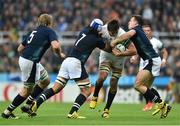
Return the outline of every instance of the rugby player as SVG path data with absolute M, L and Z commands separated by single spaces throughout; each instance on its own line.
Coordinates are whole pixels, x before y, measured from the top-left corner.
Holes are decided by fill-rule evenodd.
M 86 100 L 87 98 L 90 94 L 90 88 L 89 88 L 91 85 L 86 71 L 84 65 L 92 51 L 97 47 L 101 49 L 106 49 L 111 46 L 109 45 L 104 43 L 103 39 L 100 34 L 100 32 L 102 28 L 103 22 L 99 19 L 94 19 L 90 24 L 89 26 L 84 28 L 80 33 L 71 51 L 63 62 L 59 71 L 59 73 L 53 87 L 48 89 L 44 92 L 41 95 L 37 100 L 35 100 L 33 105 L 30 109 L 34 112 L 36 112 L 40 105 L 49 98 L 62 90 L 66 85 L 69 79 L 73 79 L 76 82 L 80 89 L 80 93 L 75 100 L 75 101 L 67 117 L 70 118 L 84 118 L 86 117 L 79 116 L 77 112 Z
M 110 87 L 109 91 L 108 96 L 107 102 L 102 115 L 103 118 L 109 118 L 109 111 L 112 103 L 117 91 L 117 87 L 118 81 L 121 76 L 124 65 L 125 59 L 124 55 L 125 56 L 131 56 L 136 54 L 136 50 L 133 44 L 134 43 L 129 43 L 132 41 L 128 41 L 123 44 L 125 45 L 127 49 L 123 52 L 116 56 L 115 56 L 112 54 L 101 50 L 99 59 L 100 69 L 98 76 L 98 78 L 96 82 L 95 87 L 94 93 L 92 99 L 90 103 L 90 108 L 93 109 L 96 107 L 98 98 L 98 94 L 103 85 L 103 84 L 107 77 L 109 72 L 111 72 Z M 112 40 L 125 33 L 125 31 L 121 28 L 119 23 L 118 20 L 114 19 L 112 20 L 102 27 L 102 36 L 110 43 Z
M 136 48 L 138 55 L 143 59 L 145 63 L 143 69 L 138 72 L 136 78 L 135 85 L 135 89 L 141 93 L 145 97 L 149 99 L 153 102 L 157 103 L 157 106 L 156 110 L 152 113 L 152 115 L 156 115 L 157 113 L 161 112 L 161 116 L 159 117 L 163 118 L 167 117 L 168 114 L 171 109 L 172 108 L 159 97 L 152 92 L 149 88 L 150 87 L 152 83 L 151 83 L 154 78 L 154 77 L 159 75 L 161 63 L 161 59 L 157 53 L 155 51 L 150 43 L 149 39 L 147 37 L 142 28 L 142 25 L 143 21 L 141 16 L 139 15 L 135 15 L 133 16 L 132 16 L 128 24 L 129 31 L 125 33 L 116 39 L 111 42 L 111 46 L 114 47 L 119 43 L 121 43 L 126 40 L 131 39 L 134 44 Z
M 166 66 L 168 54 L 166 48 L 165 48 L 163 43 L 159 40 L 157 38 L 153 37 L 151 25 L 150 27 L 150 24 L 146 23 L 147 24 L 143 24 L 143 30 L 145 33 L 147 37 L 150 41 L 152 45 L 154 50 L 157 52 L 155 53 L 161 54 L 162 58 L 161 67 L 165 67 Z M 151 110 L 153 106 L 153 102 L 149 99 L 144 98 L 146 99 L 146 104 L 143 108 L 143 111 L 147 111 Z M 144 62 L 142 58 L 141 57 L 140 62 L 139 70 L 142 70 L 144 65 L 143 66 Z M 158 95 L 157 91 L 155 90 L 157 89 L 151 88 L 151 91 Z M 137 56 L 133 56 L 135 57 L 131 59 L 137 59 Z M 152 82 L 152 84 L 154 80 L 153 78 Z
M 60 44 L 57 37 L 56 33 L 52 30 L 53 20 L 52 16 L 48 14 L 41 14 L 38 19 L 38 27 L 29 33 L 28 33 L 26 37 L 23 41 L 18 47 L 18 51 L 21 55 L 19 58 L 19 64 L 22 75 L 22 80 L 24 84 L 21 90 L 8 107 L 4 111 L 1 115 L 2 117 L 7 119 L 12 118 L 17 119 L 19 118 L 12 113 L 14 109 L 15 109 L 22 103 L 27 99 L 26 105 L 21 108 L 23 112 L 29 113 L 30 117 L 32 113 L 29 111 L 30 105 L 31 105 L 33 100 L 43 91 L 43 89 L 47 87 L 50 82 L 47 71 L 44 68 L 40 63 L 40 61 L 42 57 L 48 48 L 51 46 L 55 54 L 56 54 L 61 58 L 65 57 L 64 56 L 62 52 L 61 54 Z

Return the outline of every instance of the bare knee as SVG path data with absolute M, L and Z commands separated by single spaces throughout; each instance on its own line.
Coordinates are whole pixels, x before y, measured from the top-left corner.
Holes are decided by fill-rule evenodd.
M 91 94 L 90 88 L 81 88 L 80 91 L 81 89 L 81 94 L 83 94 L 86 98 L 89 97 L 90 93 Z
M 106 79 L 108 75 L 108 73 L 104 72 L 100 72 L 98 78 L 98 80 L 96 82 L 97 84 L 102 85 L 103 83 Z
M 24 87 L 26 86 L 22 87 L 19 93 L 22 97 L 27 98 L 30 94 L 32 90 L 32 87 Z
M 50 83 L 50 79 L 48 78 L 45 79 L 40 81 L 40 83 L 38 85 L 43 89 L 47 87 Z
M 134 89 L 138 91 L 140 91 L 140 88 L 142 84 L 139 80 L 136 80 L 135 82 Z
M 56 82 L 55 82 L 52 88 L 55 94 L 61 91 L 61 90 L 65 87 L 60 84 Z

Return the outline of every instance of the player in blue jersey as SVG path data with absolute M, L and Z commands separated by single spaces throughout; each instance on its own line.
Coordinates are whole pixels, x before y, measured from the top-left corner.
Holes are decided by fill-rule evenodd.
M 151 99 L 152 102 L 158 103 L 158 105 L 156 109 L 152 114 L 152 115 L 156 115 L 157 113 L 161 112 L 161 118 L 165 118 L 170 110 L 171 109 L 169 105 L 165 103 L 162 99 L 155 94 L 149 89 L 152 83 L 151 83 L 154 78 L 154 77 L 159 75 L 161 63 L 161 59 L 157 53 L 155 51 L 150 43 L 150 42 L 143 30 L 142 27 L 143 20 L 142 20 L 141 16 L 137 15 L 135 15 L 131 17 L 131 18 L 128 25 L 129 31 L 116 39 L 111 43 L 112 47 L 115 47 L 118 43 L 122 43 L 124 40 L 131 39 L 134 44 L 136 48 L 138 55 L 143 59 L 145 63 L 143 69 L 139 71 L 136 77 L 135 85 L 135 89 L 145 96 L 144 97 Z
M 44 68 L 39 62 L 46 51 L 49 47 L 52 47 L 53 51 L 61 58 L 65 57 L 64 56 L 62 52 L 61 54 L 60 44 L 57 37 L 56 33 L 51 29 L 53 24 L 53 20 L 51 15 L 45 14 L 43 14 L 39 16 L 38 21 L 38 27 L 29 33 L 23 41 L 19 46 L 17 50 L 21 55 L 19 58 L 19 63 L 20 69 L 22 73 L 22 80 L 24 84 L 21 90 L 18 95 L 17 95 L 9 106 L 4 111 L 1 115 L 4 118 L 12 118 L 16 119 L 19 118 L 15 116 L 12 112 L 12 111 L 27 99 L 26 105 L 21 108 L 22 111 L 27 113 L 30 115 L 32 114 L 29 109 L 31 105 L 33 100 L 43 91 L 43 89 L 47 87 L 50 82 L 47 71 Z
M 103 23 L 100 19 L 94 19 L 89 26 L 84 28 L 80 33 L 71 51 L 67 57 L 63 62 L 56 80 L 52 88 L 49 89 L 42 93 L 42 94 L 35 102 L 34 100 L 34 105 L 31 107 L 32 111 L 36 112 L 39 107 L 43 102 L 49 98 L 62 90 L 66 85 L 68 80 L 71 79 L 75 80 L 80 89 L 80 93 L 77 97 L 68 115 L 68 118 L 85 118 L 81 116 L 78 116 L 77 112 L 86 100 L 87 98 L 90 94 L 90 89 L 89 87 L 91 86 L 90 82 L 88 78 L 88 75 L 85 69 L 84 65 L 92 51 L 97 47 L 101 49 L 107 49 L 107 45 L 109 45 L 104 43 L 103 39 L 100 34 L 100 33 Z

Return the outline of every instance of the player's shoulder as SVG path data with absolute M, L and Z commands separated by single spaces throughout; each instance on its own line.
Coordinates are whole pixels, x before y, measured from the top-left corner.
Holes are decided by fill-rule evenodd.
M 55 33 L 55 31 L 51 28 L 44 26 L 40 26 L 36 29 L 38 29 L 46 33 Z
M 119 27 L 118 33 L 118 37 L 119 36 L 125 33 L 125 30 L 123 28 Z
M 150 41 L 153 42 L 162 44 L 162 42 L 158 39 L 156 37 L 152 37 Z

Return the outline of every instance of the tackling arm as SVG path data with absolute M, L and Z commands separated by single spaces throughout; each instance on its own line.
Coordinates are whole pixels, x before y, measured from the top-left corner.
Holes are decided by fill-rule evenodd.
M 132 36 L 136 34 L 136 31 L 132 29 L 132 30 L 129 31 L 120 36 L 111 42 L 111 46 L 114 47 L 119 43 L 123 42 L 123 41 L 128 39 L 132 37 Z
M 136 53 L 136 49 L 133 43 L 130 43 L 130 44 L 126 50 L 127 51 L 121 52 L 119 51 L 115 48 L 112 50 L 113 54 L 118 57 L 123 56 L 131 56 L 136 55 L 137 51 Z

